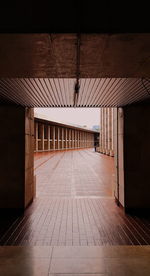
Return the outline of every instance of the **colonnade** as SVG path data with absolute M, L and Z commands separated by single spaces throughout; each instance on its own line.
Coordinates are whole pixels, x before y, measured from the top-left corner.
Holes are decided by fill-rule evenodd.
M 114 141 L 113 128 L 114 122 L 113 124 L 114 118 L 113 120 L 114 114 L 113 108 L 100 108 L 100 143 L 100 152 L 111 156 L 114 156 Z
M 62 126 L 57 125 L 53 125 L 49 123 L 45 122 L 46 123 L 36 120 L 35 118 L 34 144 L 34 148 L 35 152 L 41 151 L 60 150 L 66 149 L 85 148 L 90 148 L 94 147 L 94 132 L 85 130 L 81 130 L 81 129 Z

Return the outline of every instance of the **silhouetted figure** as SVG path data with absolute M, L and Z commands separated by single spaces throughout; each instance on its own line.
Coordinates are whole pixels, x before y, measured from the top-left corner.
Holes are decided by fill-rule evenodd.
M 94 145 L 95 151 L 96 153 L 97 142 L 95 140 Z

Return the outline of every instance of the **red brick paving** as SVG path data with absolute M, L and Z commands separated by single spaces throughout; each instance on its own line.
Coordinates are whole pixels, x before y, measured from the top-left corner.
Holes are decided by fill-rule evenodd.
M 150 244 L 150 230 L 149 226 L 150 220 L 133 216 L 125 215 L 123 211 L 116 205 L 112 196 L 113 192 L 113 158 L 97 153 L 92 150 L 80 150 L 76 151 L 69 151 L 35 154 L 35 171 L 37 183 L 37 195 L 33 203 L 22 216 L 18 217 L 6 232 L 1 236 L 0 245 L 125 245 Z

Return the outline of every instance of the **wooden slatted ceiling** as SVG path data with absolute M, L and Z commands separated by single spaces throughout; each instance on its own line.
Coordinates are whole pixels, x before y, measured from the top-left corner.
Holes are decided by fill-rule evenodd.
M 73 107 L 74 89 L 75 79 L 55 78 L 15 78 L 11 79 L 0 79 L 0 99 L 2 103 L 5 99 L 16 103 L 24 106 L 33 107 Z M 108 106 L 113 107 L 118 106 L 122 106 L 146 99 L 150 97 L 149 93 L 150 89 L 150 81 L 146 79 L 143 84 L 142 80 L 138 78 L 87 78 L 83 79 L 80 79 L 80 88 L 78 100 L 77 105 L 79 107 L 101 107 Z

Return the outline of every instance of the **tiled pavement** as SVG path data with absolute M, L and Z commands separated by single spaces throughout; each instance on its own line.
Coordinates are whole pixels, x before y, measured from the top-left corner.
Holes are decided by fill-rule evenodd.
M 99 246 L 82 246 L 61 247 L 37 246 L 33 247 L 29 246 L 25 247 L 15 246 L 11 246 L 7 247 L 0 247 L 0 275 L 7 276 L 150 276 L 150 246 L 105 246 L 107 247 Z
M 92 150 L 79 150 L 74 151 L 43 153 L 35 155 L 35 171 L 37 182 L 37 195 L 33 203 L 22 216 L 18 217 L 3 231 L 2 222 L 0 228 L 1 232 L 0 241 L 0 245 L 28 245 L 32 246 L 36 245 L 51 246 L 79 246 L 118 245 L 146 245 L 150 244 L 150 218 L 141 218 L 134 216 L 125 215 L 123 211 L 116 205 L 112 196 L 113 186 L 113 158 L 96 153 Z

